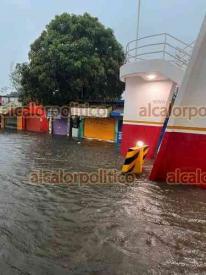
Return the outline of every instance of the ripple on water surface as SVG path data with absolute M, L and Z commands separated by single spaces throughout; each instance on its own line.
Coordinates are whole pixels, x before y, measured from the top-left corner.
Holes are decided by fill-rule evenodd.
M 134 185 L 123 184 L 82 186 L 50 185 L 29 185 L 28 176 L 33 170 L 42 168 L 52 170 L 61 168 L 76 172 L 83 171 L 91 172 L 103 168 L 109 168 L 119 169 L 123 161 L 114 145 L 100 142 L 84 141 L 80 144 L 66 138 L 53 138 L 47 135 L 5 132 L 0 134 L 0 252 L 0 274 L 103 274 L 107 275 L 144 274 L 206 274 L 206 194 L 204 190 L 188 187 L 174 187 L 147 182 L 147 174 L 137 179 Z M 150 163 L 146 168 L 146 174 L 150 169 Z

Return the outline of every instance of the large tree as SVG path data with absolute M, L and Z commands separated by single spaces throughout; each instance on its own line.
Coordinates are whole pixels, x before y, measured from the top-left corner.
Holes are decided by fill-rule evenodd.
M 123 86 L 119 79 L 119 68 L 123 62 L 124 58 L 124 54 L 121 46 L 117 41 L 111 29 L 105 27 L 95 18 L 86 13 L 82 16 L 71 15 L 64 12 L 63 14 L 54 18 L 46 27 L 40 36 L 31 46 L 28 64 L 17 64 L 16 70 L 13 74 L 14 79 L 19 86 L 21 98 L 25 102 L 30 100 L 45 104 L 66 104 L 73 100 L 82 100 L 86 101 L 93 100 L 106 100 L 119 98 L 123 90 Z

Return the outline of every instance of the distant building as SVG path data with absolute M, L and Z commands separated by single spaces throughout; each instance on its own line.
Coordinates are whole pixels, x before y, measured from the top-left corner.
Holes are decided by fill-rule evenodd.
M 10 95 L 6 96 L 0 95 L 0 106 L 2 106 L 6 105 L 10 103 L 11 104 L 17 105 L 19 104 L 19 100 L 18 96 L 8 96 Z

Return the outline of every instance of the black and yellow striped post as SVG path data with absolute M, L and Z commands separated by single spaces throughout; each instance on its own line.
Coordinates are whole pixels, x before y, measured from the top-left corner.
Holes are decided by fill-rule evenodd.
M 149 150 L 149 146 L 145 145 L 144 145 L 139 147 L 140 146 L 134 147 L 129 149 L 126 156 L 124 166 L 123 164 L 122 171 L 124 173 L 130 173 L 141 174 L 143 170 L 143 167 L 144 161 Z

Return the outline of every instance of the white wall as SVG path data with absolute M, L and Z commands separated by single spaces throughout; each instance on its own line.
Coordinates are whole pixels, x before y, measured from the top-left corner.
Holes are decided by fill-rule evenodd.
M 200 33 L 193 51 L 192 59 L 187 70 L 178 94 L 173 110 L 179 108 L 182 113 L 178 116 L 174 113 L 169 122 L 169 127 L 179 127 L 180 129 L 176 129 L 173 131 L 184 132 L 198 132 L 197 130 L 189 129 L 188 130 L 184 129 L 181 130 L 181 127 L 191 128 L 195 128 L 199 127 L 202 128 L 206 128 L 206 18 L 205 18 L 201 28 Z M 205 116 L 201 116 L 199 112 L 201 107 L 205 108 Z M 192 116 L 197 112 L 199 113 L 195 116 L 197 117 L 188 118 L 189 112 L 191 112 Z M 204 114 L 204 110 L 202 110 L 202 114 Z M 186 110 L 183 113 L 183 108 Z M 188 108 L 193 108 L 189 111 Z M 205 134 L 205 130 L 203 133 Z
M 125 106 L 124 109 L 124 119 L 125 123 L 134 123 L 140 121 L 160 123 L 164 122 L 165 116 L 163 115 L 159 115 L 160 111 L 166 108 L 168 104 L 169 100 L 168 99 L 170 95 L 173 86 L 173 82 L 169 81 L 170 80 L 164 81 L 156 81 L 152 82 L 146 81 L 139 77 L 134 77 L 126 78 Z M 140 115 L 140 113 L 143 109 L 147 110 L 147 115 L 145 116 Z M 157 116 L 149 113 L 151 107 Z M 154 110 L 157 106 L 158 109 Z

